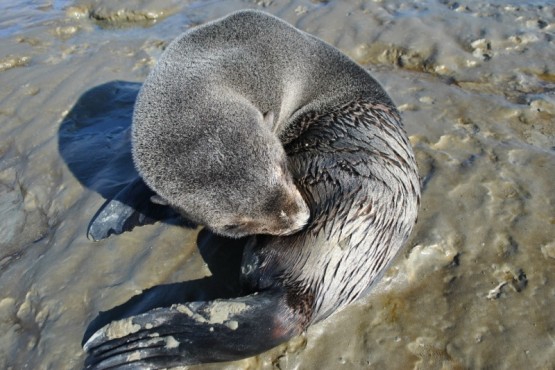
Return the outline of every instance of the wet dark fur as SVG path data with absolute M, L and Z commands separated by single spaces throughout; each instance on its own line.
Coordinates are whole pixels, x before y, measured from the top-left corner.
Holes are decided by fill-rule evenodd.
M 408 236 L 416 219 L 420 187 L 414 159 L 408 140 L 403 131 L 398 113 L 393 106 L 361 99 L 336 108 L 325 114 L 309 114 L 301 119 L 296 127 L 298 131 L 285 132 L 282 138 L 288 155 L 293 176 L 311 211 L 311 221 L 304 231 L 288 237 L 257 237 L 257 244 L 247 255 L 265 269 L 253 269 L 258 273 L 248 277 L 250 284 L 259 290 L 267 289 L 277 281 L 286 287 L 288 304 L 301 312 L 306 324 L 320 320 L 362 295 L 397 252 Z M 334 261 L 332 255 L 337 256 L 339 261 Z

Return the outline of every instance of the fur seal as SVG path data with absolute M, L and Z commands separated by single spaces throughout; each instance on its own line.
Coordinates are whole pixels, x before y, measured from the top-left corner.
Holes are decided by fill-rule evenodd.
M 249 178 L 261 172 L 268 182 L 274 182 L 277 167 L 280 180 L 290 188 L 290 178 L 310 211 L 310 218 L 304 228 L 296 233 L 262 232 L 250 237 L 242 262 L 243 296 L 232 299 L 176 304 L 110 323 L 85 339 L 86 367 L 95 369 L 140 367 L 157 368 L 241 359 L 260 353 L 285 341 L 365 295 L 403 245 L 415 224 L 420 197 L 420 183 L 414 156 L 399 115 L 392 101 L 369 73 L 335 48 L 271 15 L 256 11 L 240 11 L 189 31 L 171 43 L 145 83 L 134 118 L 143 120 L 163 117 L 164 123 L 134 127 L 134 157 L 146 182 L 172 205 L 180 207 L 188 202 L 180 192 L 188 192 L 187 181 L 202 181 L 203 176 L 213 177 L 216 184 L 200 196 L 207 202 L 196 215 L 217 230 L 226 230 L 218 220 L 221 195 L 210 197 L 242 169 L 241 157 L 250 165 L 259 158 L 260 164 Z M 148 178 L 160 155 L 162 174 L 169 170 L 168 177 Z M 252 206 L 248 204 L 238 211 L 255 217 L 265 199 Z M 222 151 L 222 157 L 205 159 L 205 144 Z M 184 167 L 170 158 L 183 158 L 197 173 L 179 174 Z M 241 203 L 240 193 L 230 193 L 230 204 Z M 272 223 L 272 213 L 279 215 L 281 208 L 274 208 L 263 220 Z M 274 140 L 278 138 L 286 156 L 286 164 L 280 162 L 284 158 Z M 165 147 L 175 148 L 171 156 L 158 152 Z M 243 228 L 242 232 L 263 229 L 259 226 Z M 253 178 L 256 187 L 265 179 Z M 203 170 L 203 162 L 216 167 L 210 168 Z M 257 191 L 247 188 L 246 195 Z

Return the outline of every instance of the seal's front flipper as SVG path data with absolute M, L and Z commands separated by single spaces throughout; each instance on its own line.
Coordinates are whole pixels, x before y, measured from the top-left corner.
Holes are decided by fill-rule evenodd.
M 152 202 L 150 198 L 157 199 L 156 195 L 144 182 L 140 177 L 138 177 L 118 193 L 114 199 L 106 201 L 93 218 L 89 225 L 87 234 L 88 238 L 97 241 L 106 238 L 112 234 L 120 234 L 126 231 L 130 231 L 136 226 L 148 224 L 152 224 L 158 221 L 169 221 L 173 223 L 184 223 L 179 214 L 174 210 L 168 206 Z
M 235 299 L 180 304 L 167 308 L 154 309 L 144 314 L 113 322 L 99 330 L 88 339 L 83 346 L 88 355 L 85 364 L 86 369 L 106 369 L 143 368 L 156 369 L 210 362 L 216 362 L 236 360 L 252 356 L 274 347 L 302 332 L 304 320 L 300 314 L 287 305 L 285 296 L 281 290 L 272 290 Z

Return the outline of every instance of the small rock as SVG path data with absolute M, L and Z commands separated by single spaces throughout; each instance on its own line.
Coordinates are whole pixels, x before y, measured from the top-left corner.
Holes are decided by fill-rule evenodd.
M 541 247 L 541 250 L 545 258 L 551 258 L 555 259 L 555 241 L 553 241 Z
M 10 55 L 6 57 L 1 59 L 0 60 L 0 72 L 13 68 L 18 67 L 27 66 L 31 59 L 30 57 L 24 56 L 16 56 Z
M 308 8 L 304 6 L 299 6 L 294 10 L 297 15 L 300 15 L 304 14 L 308 12 Z

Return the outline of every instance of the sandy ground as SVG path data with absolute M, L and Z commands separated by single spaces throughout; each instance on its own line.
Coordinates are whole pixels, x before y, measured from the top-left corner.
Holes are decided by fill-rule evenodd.
M 339 47 L 369 69 L 398 104 L 416 153 L 424 186 L 421 214 L 410 242 L 370 296 L 310 329 L 307 334 L 262 355 L 234 363 L 191 367 L 203 369 L 555 369 L 555 53 L 555 6 L 548 1 L 495 1 L 489 6 L 476 1 L 423 0 L 407 6 L 400 1 L 203 1 L 151 0 L 101 1 L 7 1 L 0 4 L 0 294 L 0 369 L 80 369 L 85 358 L 79 344 L 87 324 L 102 310 L 106 310 L 155 285 L 199 278 L 211 274 L 196 248 L 197 230 L 157 223 L 95 244 L 86 238 L 86 227 L 100 205 L 126 183 L 131 175 L 127 130 L 136 91 L 168 42 L 188 28 L 242 8 L 264 9 Z

